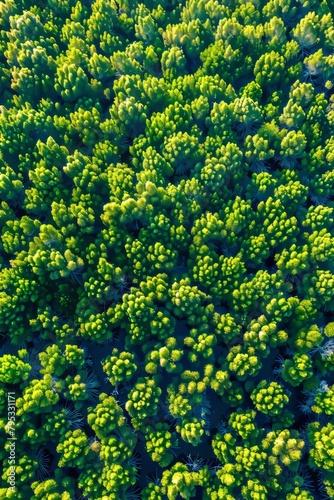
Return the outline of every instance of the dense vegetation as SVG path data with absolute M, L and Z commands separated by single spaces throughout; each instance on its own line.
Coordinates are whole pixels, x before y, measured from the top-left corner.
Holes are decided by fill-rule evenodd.
M 0 498 L 17 500 L 140 499 L 308 500 L 334 497 L 334 96 L 334 25 L 326 0 L 180 0 L 117 0 L 6 0 L 0 3 L 0 330 L 2 350 L 0 359 L 1 435 L 0 459 L 3 464 Z M 16 487 L 9 489 L 7 391 L 16 392 Z

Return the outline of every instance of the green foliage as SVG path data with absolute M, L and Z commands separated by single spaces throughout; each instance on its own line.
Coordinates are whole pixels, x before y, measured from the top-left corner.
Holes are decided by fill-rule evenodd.
M 271 449 L 272 458 L 271 464 L 275 467 L 276 463 L 280 468 L 283 465 L 294 471 L 298 469 L 299 464 L 305 444 L 302 438 L 301 440 L 298 431 L 285 429 L 283 431 L 269 432 L 264 441 L 264 450 Z
M 28 363 L 25 363 L 21 358 L 26 354 L 26 350 L 25 352 L 19 351 L 19 357 L 8 354 L 1 356 L 0 361 L 0 382 L 7 384 L 16 384 L 27 379 L 28 378 L 31 367 Z
M 39 354 L 40 362 L 43 368 L 42 367 L 41 373 L 54 375 L 56 378 L 62 375 L 66 369 L 66 360 L 62 353 L 60 348 L 56 345 L 51 346 L 47 347 L 46 352 Z
M 103 439 L 101 443 L 96 440 L 92 441 L 90 447 L 92 451 L 100 453 L 100 457 L 107 463 L 117 462 L 121 464 L 130 462 L 130 459 L 134 451 L 137 441 L 137 436 L 133 433 L 131 431 L 129 427 L 124 427 L 118 437 L 112 436 L 106 439 Z
M 268 492 L 265 486 L 260 483 L 259 481 L 249 480 L 248 479 L 247 485 L 243 486 L 242 488 L 242 492 L 245 499 L 249 499 L 249 500 L 253 499 L 264 500 L 267 498 L 267 494 Z
M 292 360 L 289 359 L 284 362 L 282 369 L 282 378 L 293 386 L 297 386 L 301 384 L 305 380 L 313 376 L 312 362 L 310 358 L 307 354 L 300 354 L 298 353 L 294 355 Z
M 129 394 L 125 407 L 131 417 L 131 423 L 134 428 L 140 428 L 143 424 L 146 418 L 156 416 L 159 398 L 161 394 L 161 389 L 156 385 L 156 381 L 147 377 L 143 377 L 138 379 L 138 380 Z
M 129 487 L 129 485 L 133 485 L 136 481 L 136 469 L 131 466 L 122 466 L 118 464 L 113 464 L 103 468 L 101 477 L 100 482 L 104 488 L 114 496 L 121 492 L 121 493 L 126 491 Z
M 32 498 L 34 500 L 42 500 L 47 495 L 54 500 L 69 500 L 73 494 L 73 484 L 66 478 L 62 479 L 58 473 L 59 481 L 51 479 L 47 479 L 43 481 L 39 482 L 37 481 L 32 484 L 32 488 L 34 495 Z M 59 489 L 59 484 L 61 484 L 61 492 Z
M 313 464 L 328 471 L 333 472 L 334 468 L 334 462 L 332 457 L 333 445 L 333 439 L 332 439 L 334 430 L 333 425 L 330 423 L 322 427 L 321 427 L 319 422 L 315 422 L 308 425 L 307 432 L 308 439 L 310 440 L 311 446 L 309 462 L 312 467 Z
M 72 467 L 74 466 L 80 469 L 84 467 L 85 463 L 85 458 L 89 450 L 88 443 L 88 439 L 84 432 L 79 429 L 72 431 L 68 431 L 61 439 L 59 444 L 57 447 L 57 452 L 60 453 L 61 457 L 58 463 L 59 467 L 69 466 Z
M 255 440 L 257 436 L 258 431 L 254 423 L 254 419 L 257 413 L 253 410 L 243 411 L 239 409 L 237 411 L 231 414 L 229 420 L 229 424 L 242 439 L 247 440 L 251 440 L 249 439 Z
M 169 429 L 168 424 L 164 423 L 157 423 L 154 429 L 148 432 L 146 439 L 146 448 L 151 457 L 154 462 L 158 462 L 161 467 L 165 467 L 168 466 L 175 456 L 169 451 L 173 446 L 177 446 L 178 442 L 173 436 Z
M 4 465 L 0 483 L 0 498 L 67 500 L 78 497 L 115 500 L 138 497 L 150 499 L 312 499 L 319 492 L 309 493 L 316 477 L 322 494 L 333 499 L 333 368 L 334 205 L 333 14 L 330 1 L 314 0 L 222 1 L 216 0 L 148 0 L 142 3 L 128 0 L 2 0 L 0 10 L 0 409 L 12 408 L 0 421 L 0 459 Z M 157 474 L 145 484 L 145 469 Z M 15 464 L 8 463 L 15 443 Z M 9 486 L 14 467 L 16 487 Z M 313 468 L 310 481 L 304 466 Z
M 323 413 L 328 415 L 332 415 L 334 410 L 334 390 L 333 386 L 330 387 L 325 383 L 321 385 L 319 390 L 315 396 L 314 400 L 314 404 L 311 409 L 316 413 Z
M 251 398 L 257 410 L 267 415 L 272 416 L 280 414 L 283 410 L 285 404 L 289 403 L 289 396 L 284 391 L 283 386 L 276 382 L 271 382 L 269 383 L 264 380 L 262 380 L 251 393 Z
M 37 414 L 43 412 L 48 412 L 59 400 L 59 396 L 53 380 L 51 374 L 45 374 L 41 380 L 36 379 L 31 381 L 23 391 L 22 393 L 22 397 L 18 398 L 16 403 L 18 416 L 22 416 L 24 418 L 25 414 L 32 412 Z
M 252 376 L 257 374 L 262 366 L 256 353 L 255 349 L 252 347 L 247 348 L 247 350 L 243 349 L 241 345 L 236 346 L 232 347 L 227 357 L 228 365 L 230 371 L 234 372 L 239 380 L 245 380 L 248 376 Z
M 99 396 L 100 403 L 95 408 L 91 407 L 88 410 L 87 422 L 92 428 L 97 436 L 101 439 L 112 431 L 125 425 L 126 420 L 123 414 L 123 410 L 118 405 L 114 397 L 101 392 Z
M 170 337 L 167 341 L 165 346 L 163 346 L 158 349 L 158 345 L 151 351 L 147 357 L 147 363 L 145 367 L 146 372 L 150 374 L 154 374 L 158 372 L 158 367 L 164 368 L 168 373 L 178 373 L 182 371 L 182 365 L 180 362 L 183 354 L 183 350 L 177 349 L 177 341 L 175 337 Z
M 200 420 L 195 417 L 187 418 L 183 419 L 181 425 L 176 426 L 176 430 L 180 433 L 183 440 L 193 445 L 193 446 L 197 446 L 201 441 L 204 434 L 204 428 L 205 420 Z
M 328 337 L 333 337 L 334 335 L 334 322 L 331 322 L 327 324 L 324 329 L 324 334 Z
M 169 470 L 164 471 L 161 482 L 162 488 L 162 492 L 166 495 L 168 499 L 175 500 L 179 494 L 183 498 L 187 499 L 192 498 L 195 492 L 195 489 L 198 483 L 198 478 L 199 474 L 194 472 L 189 472 L 187 466 L 179 462 L 178 462 Z
M 134 362 L 135 358 L 134 354 L 124 351 L 119 353 L 118 349 L 113 349 L 112 355 L 105 358 L 102 362 L 103 371 L 107 374 L 111 383 L 116 386 L 120 383 L 124 383 L 129 381 L 133 376 L 137 368 Z

